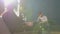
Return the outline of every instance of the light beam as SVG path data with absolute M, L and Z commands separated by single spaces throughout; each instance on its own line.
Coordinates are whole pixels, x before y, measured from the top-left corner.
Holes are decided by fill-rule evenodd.
M 18 0 L 18 6 L 16 11 L 14 8 L 14 11 L 17 17 L 19 17 L 20 13 L 19 9 L 20 11 L 19 7 L 20 9 L 20 0 Z

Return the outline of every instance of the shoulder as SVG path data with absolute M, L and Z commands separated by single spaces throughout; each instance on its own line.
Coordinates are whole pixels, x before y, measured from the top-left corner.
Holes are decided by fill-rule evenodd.
M 47 16 L 43 16 L 43 18 L 47 19 Z

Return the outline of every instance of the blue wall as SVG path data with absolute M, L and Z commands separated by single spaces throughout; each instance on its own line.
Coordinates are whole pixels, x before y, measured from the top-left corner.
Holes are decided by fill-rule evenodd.
M 57 22 L 59 25 L 60 19 L 60 15 L 59 17 L 60 11 L 60 1 L 59 3 L 60 0 L 28 0 L 24 1 L 25 3 L 24 2 L 25 7 L 25 11 L 24 9 L 26 15 L 28 19 L 28 20 L 32 20 L 36 21 L 37 17 L 39 11 L 42 11 L 44 14 L 45 15 L 50 19 L 54 20 L 56 24 Z
M 25 12 L 28 17 L 28 20 L 34 20 L 34 22 L 37 18 L 38 12 L 41 11 L 44 13 L 46 13 L 46 8 L 47 10 L 46 6 L 47 8 L 46 3 L 46 1 L 42 0 L 26 0 L 24 4 L 25 6 Z

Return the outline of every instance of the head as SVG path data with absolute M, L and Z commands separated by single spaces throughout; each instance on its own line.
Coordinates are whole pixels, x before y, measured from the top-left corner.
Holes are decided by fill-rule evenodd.
M 42 17 L 43 15 L 42 11 L 41 13 L 40 11 L 39 16 Z

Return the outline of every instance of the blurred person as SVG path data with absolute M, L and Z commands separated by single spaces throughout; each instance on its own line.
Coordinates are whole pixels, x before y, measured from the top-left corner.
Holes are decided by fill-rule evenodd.
M 38 16 L 37 22 L 38 22 L 36 26 L 34 27 L 34 31 L 36 31 L 36 33 L 34 34 L 37 34 L 37 32 L 40 32 L 40 34 L 48 34 L 48 28 L 49 26 L 47 16 L 43 15 L 44 14 L 40 12 Z
M 11 4 L 7 6 L 7 12 L 6 13 L 5 12 L 2 18 L 3 18 L 4 21 L 10 30 L 10 31 L 13 34 L 13 33 L 18 31 L 20 32 L 23 31 L 23 25 L 25 21 L 24 21 L 24 16 L 23 13 L 20 12 L 20 14 L 19 17 L 16 16 L 15 12 L 14 12 L 14 8 L 16 10 L 17 13 L 17 6 L 18 6 L 18 3 L 17 0 L 14 0 L 14 2 Z M 15 2 L 16 1 L 16 2 Z
M 42 34 L 48 34 L 46 30 L 48 29 L 47 25 L 48 27 L 48 21 L 47 16 L 43 15 L 44 14 L 40 12 L 39 17 L 38 15 L 38 19 L 40 26 L 40 28 L 42 32 Z
M 3 0 L 0 0 L 0 34 L 11 34 L 7 26 L 3 20 L 2 15 L 4 12 L 4 4 Z

